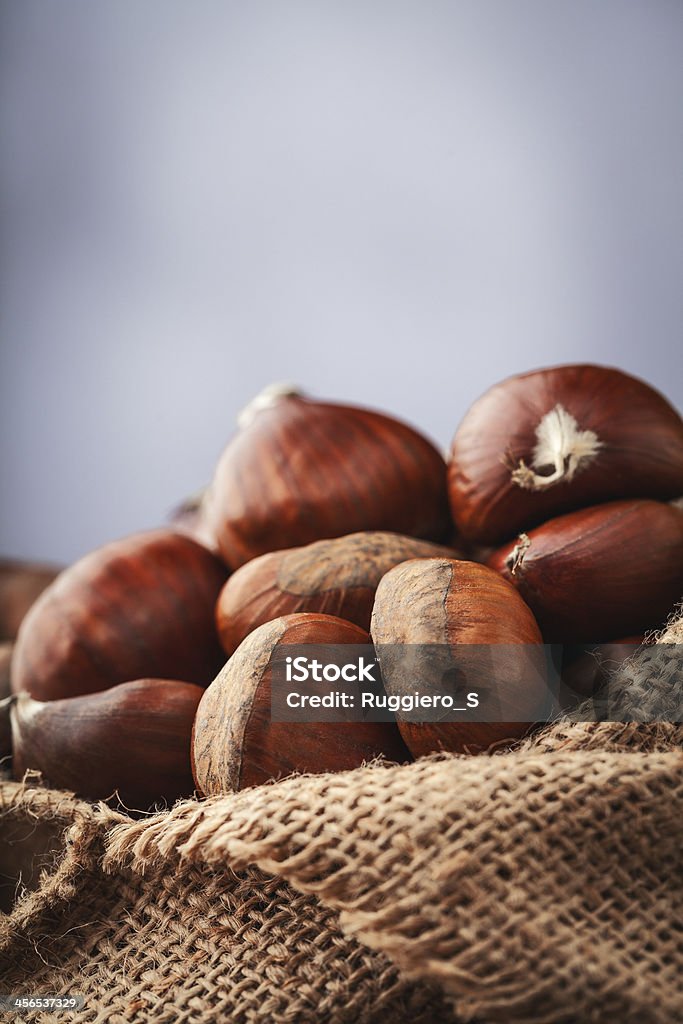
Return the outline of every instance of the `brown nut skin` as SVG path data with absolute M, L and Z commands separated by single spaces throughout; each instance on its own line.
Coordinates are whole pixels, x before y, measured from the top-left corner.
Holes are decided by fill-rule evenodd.
M 101 690 L 135 678 L 170 678 L 207 686 L 225 659 L 215 631 L 214 605 L 228 572 L 218 559 L 190 538 L 165 529 L 141 533 L 109 544 L 88 555 L 62 573 L 40 597 L 21 624 L 12 664 L 12 691 L 26 691 L 37 700 L 54 700 Z
M 56 567 L 0 558 L 0 641 L 10 641 L 15 639 L 22 620 L 39 595 L 52 583 L 61 570 Z
M 613 368 L 591 365 L 569 365 L 543 369 L 510 378 L 487 391 L 467 412 L 454 437 L 449 456 L 449 497 L 454 520 L 464 539 L 494 545 L 559 514 L 614 499 L 631 498 L 670 499 L 683 494 L 683 420 L 663 396 L 644 382 Z M 560 424 L 555 411 L 560 407 L 574 419 L 575 428 L 564 416 Z M 540 441 L 538 430 L 546 440 L 540 461 L 534 457 Z
M 354 722 L 277 722 L 271 720 L 271 683 L 269 660 L 279 646 L 295 644 L 370 644 L 370 638 L 364 630 L 337 617 L 312 613 L 302 613 L 282 617 L 260 626 L 247 637 L 202 697 L 193 728 L 192 750 L 194 779 L 199 791 L 207 796 L 239 790 L 298 772 L 321 773 L 352 769 L 381 754 L 393 761 L 407 761 L 411 758 L 394 723 Z
M 26 694 L 16 695 L 11 711 L 14 777 L 20 780 L 27 769 L 38 769 L 48 783 L 92 799 L 107 799 L 116 793 L 122 804 L 131 809 L 144 810 L 159 802 L 169 803 L 194 791 L 190 760 L 190 745 L 193 720 L 204 689 L 195 685 L 172 680 L 142 679 L 121 684 L 105 691 L 49 702 L 35 701 Z
M 437 541 L 444 540 L 452 531 L 447 495 L 445 461 L 435 447 L 414 429 L 386 415 L 354 407 L 314 401 L 289 393 L 255 400 L 256 411 L 228 445 L 218 463 L 206 501 L 206 521 L 213 532 L 224 560 L 233 569 L 264 553 L 363 530 L 386 530 Z
M 673 505 L 649 500 L 613 502 L 574 512 L 549 521 L 499 549 L 488 563 L 513 584 L 535 614 L 547 643 L 599 643 L 614 635 L 637 634 L 661 625 L 683 592 L 683 511 Z
M 527 720 L 528 712 L 544 704 L 547 698 L 546 667 L 540 631 L 532 614 L 511 585 L 486 566 L 464 560 L 434 559 L 404 562 L 385 575 L 377 590 L 371 628 L 386 692 L 391 695 L 411 694 L 415 688 L 416 678 L 407 668 L 399 645 L 448 645 L 451 664 L 468 669 L 468 690 L 493 693 L 490 674 L 472 667 L 472 655 L 467 646 L 499 645 L 495 694 L 500 710 L 510 721 L 485 722 L 467 721 L 410 721 L 402 712 L 397 715 L 399 730 L 414 757 L 441 750 L 464 753 L 477 753 L 524 735 L 534 723 Z M 421 682 L 432 692 L 438 692 L 442 676 L 429 677 L 433 665 L 427 657 L 420 662 Z M 435 671 L 443 664 L 437 661 Z
M 369 630 L 375 591 L 382 576 L 395 565 L 407 559 L 422 557 L 459 557 L 455 551 L 429 542 L 392 533 L 368 531 L 330 540 L 321 540 L 305 546 L 269 553 L 254 559 L 236 571 L 227 581 L 220 594 L 216 608 L 217 628 L 224 650 L 231 655 L 249 633 L 258 626 L 279 616 L 304 612 L 317 612 L 336 616 Z

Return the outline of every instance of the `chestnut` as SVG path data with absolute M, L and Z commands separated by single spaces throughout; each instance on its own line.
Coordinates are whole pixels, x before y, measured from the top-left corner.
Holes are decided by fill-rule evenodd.
M 129 680 L 146 677 L 171 678 L 207 686 L 224 660 L 214 625 L 214 605 L 228 572 L 214 555 L 190 538 L 169 529 L 144 532 L 106 545 L 69 567 L 44 591 L 23 621 L 16 642 L 12 665 L 12 690 L 25 691 L 38 700 L 52 700 L 101 690 Z
M 179 797 L 191 795 L 194 789 L 190 764 L 190 747 L 192 724 L 203 690 L 196 685 L 164 679 L 140 679 L 115 686 L 105 691 L 47 702 L 35 701 L 25 692 L 14 697 L 10 713 L 13 751 L 13 775 L 19 781 L 27 769 L 38 769 L 50 784 L 92 799 L 108 799 L 115 794 L 126 807 L 143 811 L 159 801 L 170 803 Z
M 565 365 L 514 376 L 491 388 L 470 408 L 458 428 L 450 448 L 448 479 L 451 508 L 456 525 L 465 538 L 483 544 L 498 544 L 558 514 L 616 499 L 629 498 L 670 499 L 683 494 L 683 420 L 666 399 L 648 384 L 617 369 L 593 365 Z
M 388 416 L 359 408 L 310 400 L 292 392 L 275 390 L 258 397 L 242 423 L 242 429 L 226 448 L 218 464 L 206 501 L 206 522 L 214 534 L 223 559 L 233 569 L 262 554 L 363 530 L 385 530 L 442 542 L 452 531 L 446 489 L 445 460 L 432 444 L 412 428 Z
M 7 559 L 0 559 L 0 641 L 10 641 L 15 639 L 21 622 L 31 606 L 42 592 L 56 577 L 61 570 L 57 567 Z
M 392 533 L 367 531 L 329 540 L 317 541 L 305 546 L 272 552 L 253 559 L 234 573 L 223 587 L 215 609 L 218 632 L 225 651 L 231 655 L 246 636 L 259 625 L 282 615 L 308 611 L 334 615 L 358 625 L 365 630 L 369 629 L 375 591 L 381 577 L 393 566 L 407 559 L 419 557 L 457 556 L 453 550 L 425 541 Z
M 193 773 L 198 790 L 207 796 L 238 790 L 297 772 L 321 773 L 352 769 L 381 754 L 393 761 L 410 760 L 409 756 L 394 722 L 278 722 L 271 719 L 271 661 L 283 646 L 308 644 L 369 645 L 370 637 L 359 627 L 334 616 L 312 613 L 300 613 L 281 617 L 258 627 L 246 638 L 202 697 L 195 720 L 192 744 Z
M 489 560 L 489 564 L 513 584 L 535 614 L 547 643 L 599 643 L 610 637 L 642 633 L 661 624 L 683 592 L 683 510 L 671 504 L 647 500 L 612 502 L 573 512 L 549 521 L 501 547 Z
M 399 730 L 414 757 L 440 750 L 474 754 L 525 735 L 540 709 L 548 708 L 546 663 L 541 634 L 533 615 L 514 588 L 488 567 L 472 562 L 442 558 L 406 561 L 388 572 L 377 587 L 371 629 L 386 692 L 401 698 L 416 691 L 436 695 L 459 686 L 463 677 L 468 691 L 478 694 L 481 708 L 495 709 L 496 721 L 454 720 L 419 720 L 421 714 L 397 716 Z

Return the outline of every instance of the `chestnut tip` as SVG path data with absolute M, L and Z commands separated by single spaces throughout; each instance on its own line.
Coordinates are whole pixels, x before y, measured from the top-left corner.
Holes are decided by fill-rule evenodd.
M 282 400 L 288 398 L 296 398 L 301 399 L 306 397 L 296 384 L 289 382 L 274 382 L 261 390 L 237 415 L 237 424 L 240 430 L 247 428 L 261 411 L 272 407 Z

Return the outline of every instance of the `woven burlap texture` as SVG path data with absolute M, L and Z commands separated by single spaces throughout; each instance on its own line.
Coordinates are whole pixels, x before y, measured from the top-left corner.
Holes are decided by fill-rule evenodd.
M 65 844 L 57 870 L 36 880 L 38 888 L 24 892 L 9 916 L 0 916 L 0 993 L 43 995 L 80 994 L 85 1008 L 73 1014 L 28 1013 L 12 1020 L 88 1022 L 186 1024 L 273 1022 L 413 1022 L 452 1021 L 454 1017 L 437 987 L 404 980 L 387 957 L 366 948 L 340 931 L 336 912 L 253 867 L 236 873 L 224 864 L 216 872 L 203 865 L 162 863 L 144 876 L 124 869 L 104 872 L 101 865 L 110 829 L 125 819 L 103 808 L 94 808 L 68 795 L 6 782 L 0 786 L 1 838 L 34 848 L 34 832 L 51 825 Z M 0 843 L 0 871 L 4 870 Z
M 69 825 L 67 852 L 58 870 L 20 900 L 0 932 L 5 989 L 45 988 L 83 993 L 87 1004 L 77 1021 L 340 1021 L 671 1022 L 683 1020 L 683 758 L 681 725 L 560 721 L 513 751 L 480 757 L 436 756 L 408 766 L 371 766 L 344 774 L 294 778 L 229 797 L 181 803 L 171 810 L 136 822 L 61 795 L 14 784 L 4 787 L 5 815 L 42 821 L 59 811 Z M 681 662 L 661 648 L 640 652 L 613 683 L 609 707 L 622 700 L 631 720 L 656 697 L 683 686 Z M 668 643 L 682 640 L 680 623 L 660 638 Z

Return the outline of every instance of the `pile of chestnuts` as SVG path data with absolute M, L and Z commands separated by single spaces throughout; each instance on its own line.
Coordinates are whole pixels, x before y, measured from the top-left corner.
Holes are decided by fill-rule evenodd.
M 269 388 L 246 410 L 201 499 L 184 506 L 167 526 L 108 544 L 61 572 L 0 564 L 0 680 L 0 751 L 17 779 L 33 768 L 50 784 L 141 810 L 197 792 L 211 796 L 295 773 L 349 770 L 378 755 L 399 762 L 436 751 L 482 752 L 514 740 L 534 725 L 520 710 L 529 705 L 529 687 L 543 685 L 542 645 L 637 642 L 662 623 L 683 592 L 683 421 L 675 409 L 649 385 L 614 368 L 572 364 L 523 374 L 492 387 L 465 413 L 446 458 L 419 432 L 387 415 L 345 405 L 314 401 L 286 388 Z M 412 683 L 402 657 L 379 654 L 406 644 L 441 645 L 465 657 L 468 645 L 505 645 L 509 652 L 500 698 L 504 722 L 415 721 L 287 723 L 272 720 L 270 700 L 272 655 L 290 644 L 376 644 L 385 692 L 399 695 Z M 531 676 L 521 666 L 537 651 L 539 671 Z

